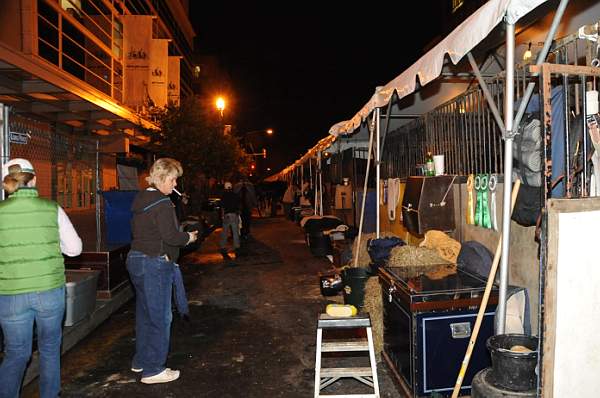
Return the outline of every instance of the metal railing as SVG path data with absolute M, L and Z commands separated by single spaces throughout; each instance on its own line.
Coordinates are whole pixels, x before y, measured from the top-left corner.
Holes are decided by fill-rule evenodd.
M 476 173 L 503 173 L 503 146 L 502 133 L 495 122 L 481 89 L 473 87 L 455 98 L 388 134 L 382 156 L 382 178 L 405 178 L 411 175 L 419 174 L 427 151 L 445 155 L 445 173 L 461 175 Z M 573 187 L 573 193 L 564 188 L 564 196 L 568 197 L 586 194 L 586 182 L 591 174 L 590 149 L 589 139 L 580 139 L 579 151 L 570 148 L 569 130 L 576 128 L 575 120 L 582 111 L 585 92 L 582 88 L 582 82 L 587 80 L 589 86 L 595 81 L 590 78 L 576 77 L 566 77 L 564 73 L 561 80 L 558 75 L 549 83 L 551 89 L 562 85 L 567 103 L 564 103 L 565 113 L 574 116 L 565 119 L 566 139 L 563 157 L 579 172 L 572 174 L 572 181 L 567 181 L 570 177 L 565 177 L 566 184 Z M 594 60 L 596 43 L 573 35 L 558 41 L 548 57 L 549 61 L 555 64 L 575 65 L 582 64 L 590 65 Z M 515 65 L 515 101 L 520 101 L 528 84 L 532 81 L 529 65 Z M 501 114 L 504 100 L 504 74 L 501 73 L 486 82 Z M 542 112 L 535 117 L 542 119 Z
M 83 6 L 78 2 L 63 0 L 60 4 L 51 0 L 37 0 L 37 28 L 38 34 L 37 41 L 38 55 L 64 71 L 82 80 L 118 101 L 122 101 L 123 95 L 123 29 L 118 10 L 101 0 L 86 1 Z
M 503 152 L 501 132 L 494 121 L 481 89 L 472 89 L 390 133 L 386 141 L 383 156 L 382 178 L 403 178 L 420 173 L 427 151 L 445 155 L 445 172 L 451 174 L 464 175 L 472 173 L 501 173 Z M 496 97 L 501 97 L 501 81 L 490 85 L 492 91 Z

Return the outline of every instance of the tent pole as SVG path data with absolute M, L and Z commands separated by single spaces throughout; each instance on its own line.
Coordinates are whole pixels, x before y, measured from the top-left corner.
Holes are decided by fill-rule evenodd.
M 355 240 L 356 244 L 356 255 L 354 259 L 354 268 L 358 267 L 358 260 L 360 252 L 361 245 L 360 244 L 362 235 L 362 231 L 364 218 L 364 213 L 367 193 L 369 173 L 370 167 L 371 153 L 373 149 L 373 140 L 375 127 L 374 126 L 375 120 L 373 120 L 369 127 L 370 136 L 367 157 L 366 175 L 365 176 L 363 192 L 363 197 L 361 205 L 361 211 L 359 223 L 359 229 L 357 239 Z
M 388 132 L 389 131 L 390 121 L 393 117 L 390 117 L 391 113 L 392 101 L 395 97 L 396 96 L 392 96 L 389 101 L 388 104 L 386 114 L 386 122 L 381 141 L 381 151 L 380 155 L 383 156 L 383 153 L 385 149 L 385 144 Z
M 319 189 L 319 204 L 320 216 L 323 216 L 324 213 L 323 208 L 323 197 L 322 192 L 323 188 L 322 175 L 322 151 L 318 151 L 318 167 Z
M 503 211 L 502 230 L 503 235 L 501 264 L 500 265 L 500 280 L 499 299 L 496 314 L 496 334 L 503 334 L 505 330 L 506 308 L 506 300 L 508 281 L 508 269 L 510 250 L 510 196 L 512 181 L 513 158 L 512 149 L 514 134 L 513 130 L 520 122 L 533 91 L 535 83 L 531 81 L 527 87 L 514 120 L 512 117 L 514 110 L 514 25 L 506 23 L 506 68 L 504 120 L 506 129 L 505 134 Z M 561 0 L 546 38 L 543 49 L 538 55 L 536 65 L 541 65 L 545 59 L 551 46 L 552 40 L 558 28 L 560 22 L 569 0 Z
M 504 112 L 504 121 L 506 129 L 504 152 L 504 179 L 503 202 L 502 239 L 501 261 L 500 268 L 500 284 L 498 305 L 496 311 L 496 334 L 503 334 L 505 329 L 506 307 L 506 300 L 508 281 L 508 274 L 510 235 L 511 207 L 512 174 L 513 162 L 512 148 L 513 140 L 513 135 L 514 89 L 514 61 L 515 39 L 515 25 L 506 22 L 506 70 L 505 89 Z
M 380 205 L 381 197 L 382 193 L 380 187 L 380 121 L 381 117 L 380 112 L 380 108 L 376 108 L 375 113 L 375 118 L 376 149 L 376 154 L 375 158 L 376 162 L 376 202 L 375 206 L 376 210 L 376 238 L 379 239 L 380 237 Z
M 312 163 L 312 159 L 310 156 L 308 160 L 309 162 L 309 188 L 312 189 L 313 187 L 313 180 Z
M 541 65 L 546 58 L 552 44 L 553 38 L 558 28 L 563 14 L 568 4 L 569 0 L 561 0 L 558 6 L 551 25 L 545 40 L 544 45 L 537 58 L 536 63 L 537 66 Z M 532 95 L 535 84 L 532 80 L 528 85 L 520 103 L 518 110 L 513 123 L 514 126 L 518 126 L 525 111 L 527 105 Z M 532 76 L 535 77 L 539 74 L 533 72 Z
M 467 56 L 472 68 L 475 75 L 476 75 L 477 79 L 487 101 L 493 116 L 501 131 L 503 132 L 505 131 L 505 127 L 500 115 L 499 111 L 491 94 L 486 83 L 481 74 L 478 66 L 470 51 Z

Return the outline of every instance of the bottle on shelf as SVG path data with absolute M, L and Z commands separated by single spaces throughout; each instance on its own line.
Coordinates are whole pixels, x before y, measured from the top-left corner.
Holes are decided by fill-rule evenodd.
M 425 175 L 428 176 L 435 176 L 434 162 L 433 159 L 432 152 L 428 151 L 426 156 L 425 163 Z

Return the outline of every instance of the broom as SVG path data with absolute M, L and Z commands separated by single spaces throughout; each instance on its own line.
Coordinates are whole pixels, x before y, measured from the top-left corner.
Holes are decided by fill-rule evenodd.
M 457 398 L 465 375 L 467 370 L 483 318 L 492 288 L 501 254 L 502 242 L 502 233 L 500 235 L 495 254 L 483 297 L 480 306 L 474 327 L 461 368 L 457 377 L 456 383 L 453 391 L 452 398 Z M 511 215 L 515 204 L 521 181 L 517 179 L 513 187 L 511 198 Z

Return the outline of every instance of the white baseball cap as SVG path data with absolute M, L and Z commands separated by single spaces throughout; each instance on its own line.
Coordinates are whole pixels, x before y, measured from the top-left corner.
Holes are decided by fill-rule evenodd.
M 25 172 L 30 173 L 35 175 L 35 171 L 32 165 L 28 160 L 21 158 L 14 158 L 16 159 L 12 159 L 6 163 L 2 166 L 2 178 L 7 175 L 9 174 L 9 167 L 13 166 L 14 165 L 19 165 L 21 169 L 22 172 Z
M 232 183 L 230 182 L 225 182 L 224 185 L 224 189 L 232 189 Z

